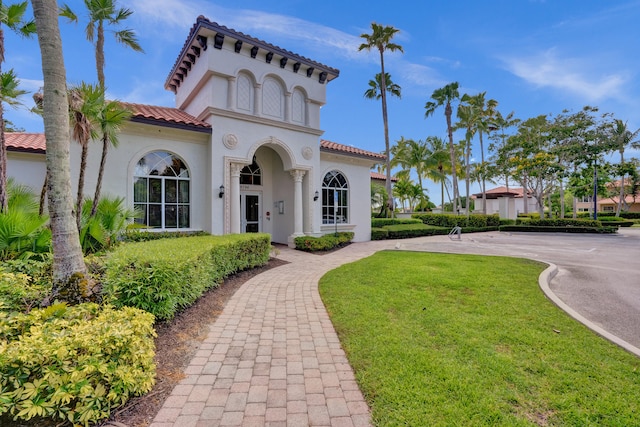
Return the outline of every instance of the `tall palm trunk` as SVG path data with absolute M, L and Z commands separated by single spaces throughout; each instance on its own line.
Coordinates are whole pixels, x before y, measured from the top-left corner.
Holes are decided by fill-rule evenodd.
M 76 215 L 76 219 L 77 227 L 80 232 L 81 226 L 82 208 L 84 196 L 83 192 L 84 186 L 85 173 L 87 160 L 88 150 L 88 141 L 82 144 L 81 151 L 81 160 L 79 174 L 77 194 Z
M 485 216 L 487 212 L 486 207 L 486 190 L 485 167 L 485 163 L 483 143 L 483 133 L 480 129 L 479 133 L 479 137 L 481 156 L 481 186 L 483 205 L 482 212 Z
M 470 214 L 470 173 L 470 163 L 471 143 L 471 139 L 467 136 L 466 140 L 465 155 L 465 188 L 466 192 L 465 207 L 467 218 Z
M 453 134 L 451 118 L 452 114 L 452 110 L 451 106 L 448 101 L 445 108 L 445 114 L 446 118 L 448 135 L 449 141 L 449 147 L 452 171 L 453 210 L 454 215 L 458 213 L 458 200 L 459 202 L 458 186 L 456 170 L 456 162 L 455 147 L 453 139 Z
M 626 175 L 624 171 L 624 147 L 619 150 L 620 154 L 620 167 L 623 172 L 621 177 L 621 181 L 619 195 L 619 199 L 616 210 L 616 216 L 619 216 L 622 209 L 623 202 L 626 204 L 624 186 L 625 188 L 625 177 Z
M 69 121 L 66 76 L 62 51 L 62 44 L 58 24 L 58 5 L 56 0 L 31 0 L 37 28 L 38 39 L 41 53 L 44 82 L 43 114 L 44 128 L 46 137 L 47 188 L 53 251 L 53 279 L 55 287 L 67 286 L 72 276 L 79 273 L 81 277 L 85 277 L 87 273 L 80 244 L 78 231 L 73 216 L 73 200 L 71 187 L 69 145 Z
M 386 189 L 388 196 L 387 204 L 392 219 L 394 216 L 394 209 L 393 196 L 391 186 L 390 148 L 388 124 L 387 106 L 386 99 L 386 82 L 383 50 L 380 48 L 381 74 L 380 83 L 382 106 L 382 110 L 384 129 L 386 164 Z
M 105 132 L 103 135 L 103 144 L 101 160 L 99 168 L 98 176 L 96 186 L 96 190 L 94 196 L 90 215 L 93 216 L 96 214 L 100 195 L 107 155 L 109 146 L 111 143 L 108 136 Z
M 0 101 L 0 212 L 6 212 L 8 203 L 7 190 L 6 188 L 7 184 L 7 175 L 6 171 L 7 163 L 7 157 L 5 139 L 5 130 L 3 114 L 3 105 Z M 0 74 L 2 70 L 1 66 L 4 61 L 4 32 L 0 25 Z M 0 79 L 0 93 L 2 90 L 2 83 Z

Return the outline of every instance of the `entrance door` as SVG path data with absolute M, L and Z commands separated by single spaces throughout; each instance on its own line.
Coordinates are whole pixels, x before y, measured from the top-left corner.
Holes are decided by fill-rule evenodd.
M 243 233 L 256 233 L 261 231 L 261 220 L 260 209 L 261 195 L 258 193 L 253 193 L 243 192 L 241 195 L 241 229 Z

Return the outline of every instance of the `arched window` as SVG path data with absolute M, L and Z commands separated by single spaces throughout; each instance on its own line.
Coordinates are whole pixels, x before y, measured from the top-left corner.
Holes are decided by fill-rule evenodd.
M 292 96 L 292 121 L 303 125 L 305 124 L 306 114 L 306 98 L 304 93 L 299 89 L 294 89 Z
M 265 78 L 262 89 L 262 111 L 264 115 L 280 119 L 284 119 L 284 103 L 282 86 L 278 81 L 272 78 Z
M 244 74 L 240 74 L 237 79 L 237 110 L 243 110 L 249 112 L 253 112 L 254 100 L 254 87 L 252 79 L 248 75 Z
M 261 170 L 254 157 L 252 164 L 246 166 L 241 170 L 240 177 L 240 185 L 262 185 L 261 180 Z
M 322 213 L 323 224 L 349 223 L 348 208 L 348 185 L 344 176 L 339 171 L 331 171 L 324 176 L 322 187 Z
M 142 211 L 144 215 L 134 221 L 150 228 L 173 229 L 190 227 L 190 180 L 188 168 L 182 159 L 171 153 L 164 151 L 155 151 L 147 154 L 137 163 L 134 175 L 134 207 Z

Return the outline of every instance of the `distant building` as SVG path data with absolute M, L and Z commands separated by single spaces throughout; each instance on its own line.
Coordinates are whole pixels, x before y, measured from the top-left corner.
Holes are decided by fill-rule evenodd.
M 537 212 L 537 199 L 528 193 L 526 199 L 524 196 L 525 193 L 523 188 L 515 187 L 516 188 L 502 186 L 495 188 L 486 190 L 486 214 L 499 214 L 500 218 L 509 219 L 516 219 L 518 214 L 525 212 L 525 203 L 527 203 L 527 212 L 532 213 Z M 471 196 L 475 201 L 475 206 L 474 213 L 483 213 L 483 202 L 482 193 L 476 193 Z

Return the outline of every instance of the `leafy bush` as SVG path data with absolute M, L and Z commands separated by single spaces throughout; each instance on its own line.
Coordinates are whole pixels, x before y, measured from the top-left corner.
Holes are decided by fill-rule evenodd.
M 499 215 L 495 214 L 490 215 L 474 214 L 468 217 L 460 215 L 440 214 L 413 214 L 412 217 L 419 219 L 425 224 L 439 227 L 452 228 L 456 226 L 463 227 L 471 227 L 475 228 L 490 227 L 496 227 L 500 225 L 500 220 Z
M 388 238 L 388 232 L 385 228 L 373 227 L 371 229 L 371 240 L 384 240 Z
M 411 224 L 422 223 L 421 219 L 413 218 L 373 218 L 371 222 L 372 228 L 379 228 L 390 225 L 403 224 Z
M 158 240 L 121 245 L 107 255 L 103 283 L 103 298 L 117 306 L 132 306 L 151 312 L 160 320 L 170 319 L 179 311 L 189 306 L 207 290 L 216 286 L 226 277 L 238 271 L 266 264 L 270 253 L 270 236 L 266 234 L 241 234 L 241 235 L 207 236 Z
M 505 225 L 514 225 L 516 224 L 516 220 L 512 219 L 500 219 L 500 226 Z
M 139 213 L 126 207 L 124 198 L 120 197 L 103 197 L 99 201 L 95 215 L 91 216 L 91 210 L 93 202 L 91 199 L 87 199 L 83 202 L 80 232 L 80 240 L 84 254 L 94 253 L 112 247 L 119 239 L 122 234 L 127 228 L 129 220 L 139 216 Z
M 337 233 L 327 234 L 320 237 L 306 236 L 301 236 L 294 239 L 295 248 L 299 250 L 308 252 L 325 251 L 337 248 L 345 245 L 350 242 L 354 236 L 354 232 L 339 232 Z
M 423 224 L 399 224 L 385 227 L 388 232 L 388 238 L 393 239 L 400 239 L 424 236 L 441 235 L 446 235 L 449 231 L 449 229 L 442 227 L 436 227 Z
M 619 216 L 626 219 L 640 219 L 640 212 L 621 212 Z
M 35 258 L 44 259 L 51 250 L 51 232 L 46 226 L 49 219 L 45 216 L 40 216 L 38 212 L 39 208 L 38 199 L 28 186 L 16 184 L 11 178 L 7 182 L 8 205 L 6 212 L 0 213 L 0 260 Z
M 580 226 L 540 226 L 518 225 L 506 225 L 499 228 L 500 231 L 509 232 L 555 232 L 578 233 L 612 234 L 617 232 L 617 227 L 602 227 Z
M 598 220 L 606 226 L 629 227 L 633 226 L 634 222 L 633 220 L 627 220 L 620 217 L 612 216 L 598 216 Z
M 586 227 L 601 227 L 602 225 L 600 221 L 591 220 L 585 219 L 566 219 L 531 219 L 527 224 L 533 227 L 537 226 L 542 227 L 565 227 L 569 226 Z
M 153 315 L 130 307 L 119 310 L 90 303 L 69 307 L 63 304 L 56 304 L 44 309 L 33 310 L 28 314 L 0 314 L 0 412 L 19 420 L 34 420 L 38 426 L 44 418 L 56 420 L 60 424 L 71 422 L 75 425 L 89 425 L 109 417 L 112 409 L 125 403 L 130 397 L 148 392 L 155 382 Z
M 186 232 L 172 232 L 168 231 L 158 232 L 148 231 L 146 228 L 144 229 L 129 226 L 126 231 L 121 236 L 122 241 L 127 242 L 140 242 L 163 239 L 172 238 L 205 236 L 210 234 L 202 231 Z

